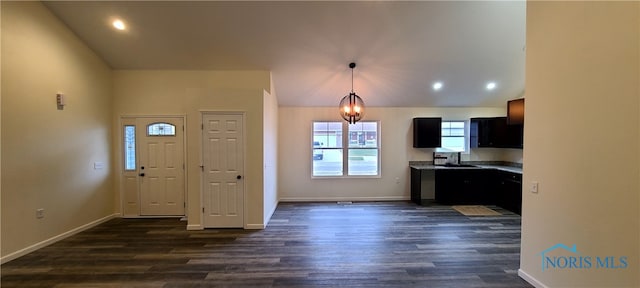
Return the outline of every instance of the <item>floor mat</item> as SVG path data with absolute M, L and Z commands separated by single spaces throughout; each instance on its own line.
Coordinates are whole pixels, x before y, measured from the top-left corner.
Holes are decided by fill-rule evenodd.
M 456 206 L 452 206 L 453 209 L 461 213 L 466 216 L 493 216 L 502 215 L 502 214 L 496 211 L 481 205 L 460 205 Z

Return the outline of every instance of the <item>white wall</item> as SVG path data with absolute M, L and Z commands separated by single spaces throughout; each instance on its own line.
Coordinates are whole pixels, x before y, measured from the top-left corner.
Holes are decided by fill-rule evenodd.
M 286 201 L 305 201 L 322 200 L 326 201 L 349 200 L 398 200 L 410 198 L 409 188 L 410 173 L 408 161 L 431 161 L 434 149 L 412 148 L 412 118 L 417 117 L 441 117 L 445 120 L 467 120 L 472 117 L 506 116 L 506 102 L 504 108 L 412 108 L 376 107 L 368 108 L 366 112 L 366 120 L 379 120 L 381 132 L 381 178 L 353 178 L 347 179 L 341 178 L 311 179 L 312 160 L 311 155 L 311 131 L 312 121 L 342 121 L 337 112 L 337 107 L 279 107 L 279 127 L 278 182 L 280 199 Z M 513 149 L 493 149 L 481 148 L 472 150 L 471 154 L 463 155 L 463 160 L 496 160 L 522 162 L 522 151 Z
M 541 287 L 639 287 L 640 221 L 640 167 L 640 120 L 639 74 L 640 8 L 638 2 L 552 2 L 528 1 L 527 6 L 527 33 L 526 84 L 527 94 L 524 157 L 521 268 L 520 274 Z M 628 257 L 629 266 L 625 269 L 597 269 L 595 261 L 590 269 L 548 269 L 542 272 L 542 251 L 559 243 L 576 247 L 581 257 L 614 256 L 618 266 L 620 257 Z M 539 181 L 539 194 L 527 192 L 532 181 Z M 571 252 L 559 250 L 557 256 L 572 256 Z
M 113 216 L 114 211 L 113 184 L 110 147 L 111 141 L 111 69 L 87 47 L 39 2 L 2 2 L 2 48 L 1 52 L 2 142 L 2 208 L 1 212 L 2 262 L 6 261 L 36 246 L 82 226 Z M 59 91 L 65 94 L 67 104 L 62 111 L 56 109 L 56 95 Z M 36 219 L 35 212 L 39 207 L 44 209 L 44 219 Z M 104 169 L 94 170 L 94 162 L 103 162 Z
M 188 224 L 190 229 L 196 229 L 202 225 L 201 180 L 201 145 L 201 111 L 245 111 L 246 140 L 245 169 L 245 211 L 247 216 L 245 228 L 261 228 L 265 227 L 264 216 L 264 187 L 263 108 L 265 90 L 270 92 L 270 73 L 266 71 L 169 71 L 165 70 L 133 71 L 114 71 L 114 131 L 118 136 L 113 143 L 114 147 L 120 147 L 121 137 L 119 116 L 154 115 L 186 115 L 187 188 Z M 121 168 L 122 151 L 116 151 L 114 161 Z
M 2 108 L 1 110 L 2 104 L 1 105 L 2 100 L 2 96 L 1 87 L 0 90 L 0 164 L 2 161 L 1 157 L 2 153 L 2 147 L 1 143 L 2 143 L 1 139 L 2 131 L 1 126 L 2 128 Z M 0 165 L 0 217 L 1 215 L 2 199 L 1 194 L 2 196 L 2 165 Z M 2 46 L 4 45 L 0 45 L 0 67 L 2 67 Z M 0 22 L 1 22 L 2 16 L 2 5 L 0 5 Z M 0 220 L 0 233 L 1 235 L 2 233 L 2 225 Z M 0 79 L 2 79 L 2 70 L 4 70 L 5 69 L 0 69 Z M 0 248 L 1 246 L 2 248 L 2 238 L 0 234 Z M 0 259 L 3 259 L 3 254 L 0 250 Z M 2 38 L 0 33 L 0 44 L 1 42 L 1 38 Z M 5 262 L 4 261 L 0 261 L 0 264 Z M 1 27 L 1 23 L 0 24 L 0 29 Z M 0 86 L 2 86 L 1 84 L 0 82 Z
M 264 222 L 266 225 L 277 207 L 278 201 L 277 165 L 278 143 L 278 100 L 272 85 L 271 93 L 264 91 L 264 121 L 263 125 L 264 137 L 264 177 Z

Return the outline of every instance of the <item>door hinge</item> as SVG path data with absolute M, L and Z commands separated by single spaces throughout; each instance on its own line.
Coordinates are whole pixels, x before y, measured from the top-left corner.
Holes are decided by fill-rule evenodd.
M 204 124 L 201 124 L 201 130 L 204 130 Z
M 204 215 L 205 211 L 205 208 L 203 206 L 202 208 L 202 212 Z

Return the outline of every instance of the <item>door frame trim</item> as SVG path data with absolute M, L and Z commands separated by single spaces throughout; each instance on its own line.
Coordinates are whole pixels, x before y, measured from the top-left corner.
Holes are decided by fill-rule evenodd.
M 200 158 L 200 167 L 205 167 L 204 166 L 204 150 L 205 148 L 203 144 L 204 136 L 204 130 L 203 128 L 205 115 L 238 115 L 242 116 L 242 130 L 243 143 L 242 147 L 243 159 L 243 170 L 242 174 L 246 176 L 247 165 L 247 138 L 246 140 L 247 130 L 246 111 L 242 110 L 198 110 L 199 114 L 201 127 L 201 133 L 199 133 Z M 206 229 L 204 222 L 204 186 L 204 181 L 205 181 L 203 168 L 200 171 L 200 199 L 201 207 L 199 207 L 200 223 L 200 229 Z M 244 185 L 243 186 L 243 229 L 248 229 L 247 200 L 247 187 L 250 186 L 247 177 L 243 176 Z M 196 227 L 190 227 L 194 229 L 187 229 L 190 230 L 196 230 Z
M 115 145 L 117 151 L 114 156 L 116 157 L 115 164 L 117 167 L 117 178 L 117 186 L 119 198 L 120 214 L 122 218 L 166 218 L 171 217 L 173 218 L 184 217 L 188 215 L 189 202 L 188 201 L 188 171 L 187 136 L 187 118 L 185 114 L 169 114 L 165 115 L 153 114 L 147 114 L 143 115 L 139 114 L 123 114 L 118 116 L 118 124 L 116 136 L 117 145 Z M 183 133 L 183 155 L 182 155 L 184 163 L 184 191 L 184 215 L 180 216 L 142 216 L 139 212 L 137 216 L 127 215 L 124 214 L 124 210 L 125 206 L 124 201 L 123 177 L 124 169 L 124 141 L 123 128 L 125 124 L 125 119 L 135 119 L 137 118 L 178 118 L 182 119 L 184 128 Z M 140 205 L 140 196 L 138 192 L 138 205 Z M 137 145 L 138 141 L 136 141 L 136 153 L 138 148 Z

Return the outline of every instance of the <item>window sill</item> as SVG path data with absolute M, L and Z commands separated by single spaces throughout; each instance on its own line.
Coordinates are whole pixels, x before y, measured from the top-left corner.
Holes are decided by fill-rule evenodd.
M 312 181 L 313 180 L 318 179 L 378 179 L 382 178 L 381 175 L 357 175 L 339 176 L 337 175 L 333 176 L 329 175 L 331 176 L 311 176 Z

